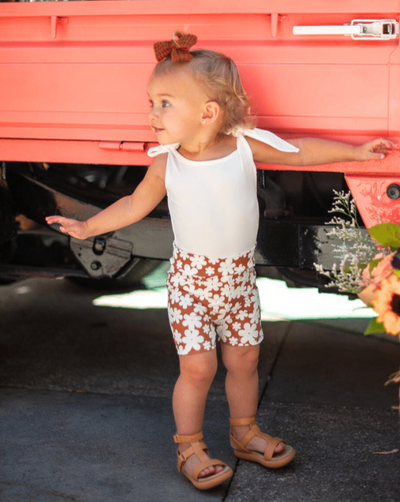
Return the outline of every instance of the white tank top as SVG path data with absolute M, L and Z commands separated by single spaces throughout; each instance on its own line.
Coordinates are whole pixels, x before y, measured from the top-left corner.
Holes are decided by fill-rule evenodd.
M 196 161 L 187 159 L 178 152 L 179 144 L 163 145 L 149 149 L 148 155 L 153 157 L 162 153 L 168 152 L 165 182 L 168 198 L 168 202 L 176 246 L 185 252 L 218 258 L 222 258 L 247 252 L 255 247 L 259 220 L 259 211 L 257 197 L 257 185 L 256 168 L 251 149 L 244 136 L 248 136 L 268 144 L 281 151 L 297 153 L 298 149 L 270 132 L 257 129 L 236 130 L 233 135 L 237 137 L 237 149 L 227 156 L 216 160 Z

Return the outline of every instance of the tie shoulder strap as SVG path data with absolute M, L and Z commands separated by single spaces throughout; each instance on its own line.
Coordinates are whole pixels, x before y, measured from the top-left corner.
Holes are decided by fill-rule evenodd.
M 276 135 L 269 131 L 256 128 L 252 129 L 238 127 L 230 133 L 235 137 L 247 136 L 269 145 L 276 149 L 280 151 L 297 153 L 299 149 Z
M 155 157 L 163 153 L 170 153 L 173 151 L 178 149 L 180 145 L 179 143 L 173 143 L 175 144 L 161 145 L 151 148 L 147 151 L 147 155 L 150 157 Z

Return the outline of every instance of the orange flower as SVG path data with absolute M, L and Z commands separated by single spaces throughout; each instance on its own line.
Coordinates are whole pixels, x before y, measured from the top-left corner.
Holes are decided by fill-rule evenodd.
M 374 259 L 382 258 L 376 267 L 372 270 L 371 274 L 373 278 L 372 282 L 377 285 L 381 282 L 383 278 L 387 276 L 393 269 L 392 262 L 393 256 L 396 254 L 394 253 L 386 256 L 380 255 L 382 254 L 377 255 Z
M 394 274 L 390 274 L 389 276 L 383 279 L 380 285 L 376 290 L 376 295 L 372 302 L 373 309 L 379 314 L 376 322 L 383 323 L 386 333 L 394 335 L 400 335 L 400 279 Z
M 388 276 L 392 272 L 394 268 L 392 264 L 393 258 L 397 251 L 385 256 L 385 255 L 381 253 L 377 254 L 373 259 L 373 261 L 380 260 L 378 264 L 370 271 L 371 261 L 362 272 L 360 287 L 364 288 L 370 284 L 379 285 L 384 277 Z

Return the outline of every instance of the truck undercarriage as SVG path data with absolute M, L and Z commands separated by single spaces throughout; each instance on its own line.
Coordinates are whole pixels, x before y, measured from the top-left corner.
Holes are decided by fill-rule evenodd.
M 148 126 L 147 82 L 155 63 L 152 45 L 160 39 L 169 39 L 175 30 L 186 26 L 199 37 L 199 46 L 222 52 L 236 61 L 259 127 L 272 131 L 286 139 L 308 136 L 338 139 L 355 145 L 380 135 L 398 142 L 400 138 L 400 84 L 399 7 L 398 0 L 374 0 L 338 2 L 302 0 L 204 0 L 195 3 L 184 0 L 139 0 L 131 1 L 0 2 L 0 170 L 0 281 L 5 282 L 33 275 L 82 279 L 135 282 L 171 255 L 173 237 L 165 199 L 146 219 L 135 225 L 82 243 L 44 225 L 46 215 L 61 214 L 84 220 L 123 195 L 131 193 L 143 177 L 149 162 L 146 151 L 157 143 Z M 324 290 L 323 279 L 316 277 L 315 262 L 330 270 L 337 257 L 332 256 L 333 238 L 327 236 L 334 191 L 351 191 L 366 229 L 379 222 L 400 221 L 400 151 L 380 161 L 309 166 L 294 169 L 278 165 L 259 165 L 258 186 L 260 221 L 256 259 L 260 274 L 284 278 L 292 284 L 315 285 Z
M 119 198 L 132 192 L 145 174 L 146 166 L 76 165 L 8 162 L 2 165 L 2 219 L 3 223 L 0 252 L 0 277 L 3 282 L 32 275 L 56 277 L 65 276 L 80 278 L 125 278 L 123 282 L 135 283 L 160 264 L 160 260 L 167 260 L 171 257 L 173 239 L 166 199 L 142 222 L 125 229 L 82 242 L 47 227 L 44 220 L 45 216 L 59 212 L 83 219 L 94 214 Z M 345 189 L 344 177 L 341 173 L 274 172 L 258 171 L 258 192 L 260 212 L 260 225 L 256 258 L 260 275 L 284 277 L 295 283 L 323 287 L 323 282 L 315 274 L 314 263 L 320 263 L 327 267 L 331 266 L 333 258 L 327 250 L 333 239 L 327 237 L 324 223 L 329 217 L 328 212 L 332 204 L 333 189 L 339 191 Z

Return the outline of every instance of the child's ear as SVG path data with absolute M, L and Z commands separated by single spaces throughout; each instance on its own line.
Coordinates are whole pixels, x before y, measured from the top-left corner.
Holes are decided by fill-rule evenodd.
M 215 101 L 208 101 L 205 105 L 204 110 L 202 116 L 202 123 L 204 124 L 208 123 L 209 124 L 214 122 L 217 120 L 221 113 L 221 108 L 219 104 Z

